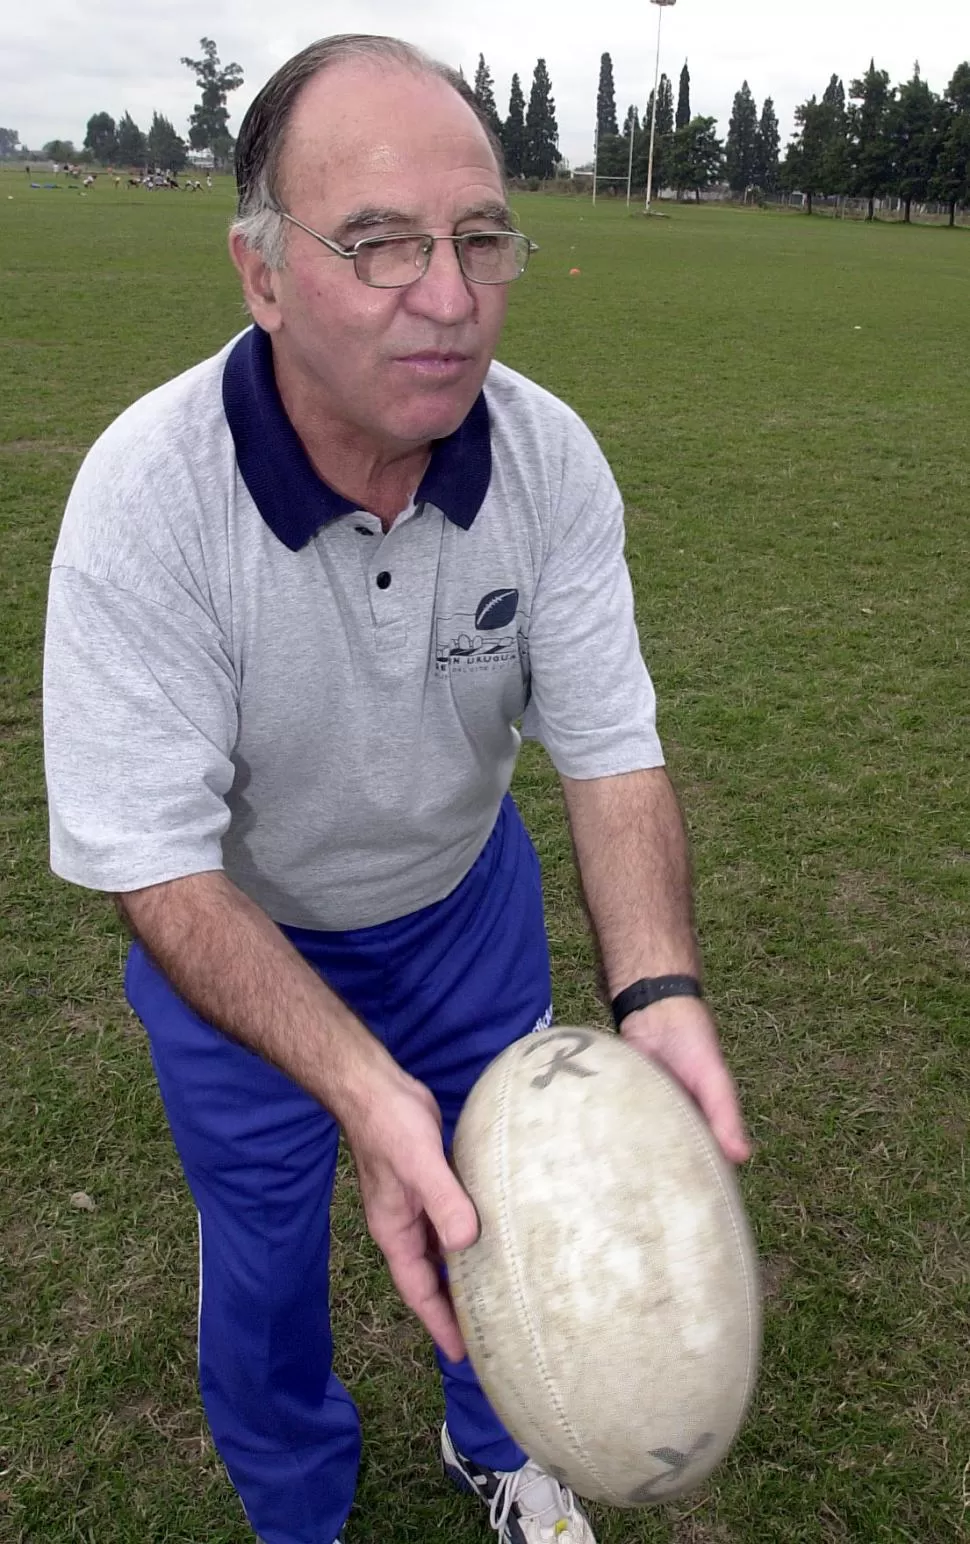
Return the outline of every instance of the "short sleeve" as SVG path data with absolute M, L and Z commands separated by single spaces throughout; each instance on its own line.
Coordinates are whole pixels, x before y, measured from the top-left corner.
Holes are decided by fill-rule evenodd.
M 237 696 L 231 655 L 216 625 L 202 610 L 172 609 L 152 598 L 74 568 L 54 565 L 49 592 L 44 667 L 44 726 L 52 869 L 61 877 L 88 888 L 122 892 L 222 867 L 221 838 L 230 823 L 226 797 L 235 777 L 231 755 L 237 732 Z
M 581 780 L 661 766 L 664 759 L 656 728 L 656 695 L 641 652 L 635 619 L 632 586 L 624 555 L 623 503 L 611 471 L 589 432 L 582 428 L 581 465 L 584 476 L 576 476 L 568 466 L 560 508 L 538 578 L 529 633 L 531 695 L 523 721 L 523 734 L 542 742 L 560 774 Z

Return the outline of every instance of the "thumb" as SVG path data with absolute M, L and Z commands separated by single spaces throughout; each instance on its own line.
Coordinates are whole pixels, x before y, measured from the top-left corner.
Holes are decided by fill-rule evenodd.
M 431 1185 L 427 1188 L 424 1199 L 425 1210 L 437 1236 L 441 1248 L 447 1252 L 457 1252 L 467 1248 L 476 1241 L 480 1232 L 480 1222 L 474 1204 L 449 1165 L 443 1162 Z

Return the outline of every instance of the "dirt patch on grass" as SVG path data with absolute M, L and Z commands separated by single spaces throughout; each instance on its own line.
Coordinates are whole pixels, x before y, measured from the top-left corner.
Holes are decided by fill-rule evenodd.
M 762 1292 L 766 1300 L 775 1299 L 783 1295 L 783 1289 L 793 1271 L 793 1263 L 788 1257 L 780 1255 L 766 1257 L 762 1262 Z
M 733 1536 L 721 1525 L 689 1516 L 673 1522 L 671 1532 L 671 1544 L 733 1544 Z
M 833 919 L 842 922 L 853 920 L 859 917 L 869 917 L 887 914 L 887 891 L 892 892 L 892 881 L 885 871 L 862 872 L 849 870 L 840 875 L 829 901 L 828 910 Z
M 118 1407 L 113 1416 L 114 1422 L 123 1427 L 134 1429 L 149 1429 L 163 1436 L 167 1441 L 194 1442 L 200 1451 L 204 1451 L 208 1442 L 206 1427 L 200 1406 L 180 1408 L 168 1405 L 147 1393 Z

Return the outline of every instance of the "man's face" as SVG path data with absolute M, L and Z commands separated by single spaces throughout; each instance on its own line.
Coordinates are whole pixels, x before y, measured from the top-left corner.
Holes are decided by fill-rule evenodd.
M 309 235 L 290 224 L 284 269 L 269 276 L 274 298 L 255 319 L 272 333 L 281 389 L 295 388 L 302 407 L 377 450 L 416 447 L 455 431 L 475 402 L 497 345 L 507 308 L 507 286 L 473 284 L 462 276 L 453 245 L 437 243 L 426 275 L 408 287 L 389 291 L 368 287 L 355 276 L 354 264 L 331 253 Z M 505 202 L 501 177 L 487 139 L 473 112 L 444 81 L 398 68 L 356 63 L 338 66 L 311 81 L 297 101 L 288 129 L 281 167 L 283 207 L 310 227 L 347 248 L 363 237 L 409 233 L 443 235 L 502 227 Z

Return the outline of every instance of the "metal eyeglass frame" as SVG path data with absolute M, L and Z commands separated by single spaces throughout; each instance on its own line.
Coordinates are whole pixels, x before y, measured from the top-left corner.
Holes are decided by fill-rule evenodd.
M 473 231 L 451 236 L 435 236 L 425 233 L 404 233 L 396 235 L 364 237 L 350 248 L 346 248 L 326 237 L 281 208 L 277 214 L 319 242 L 335 255 L 354 261 L 356 278 L 369 287 L 384 289 L 406 288 L 425 276 L 429 268 L 434 244 L 438 242 L 449 242 L 454 246 L 461 273 L 469 282 L 488 285 L 513 283 L 525 273 L 530 255 L 540 249 L 537 244 L 518 230 Z M 525 260 L 518 274 L 509 279 L 487 280 L 474 278 L 466 272 L 463 259 L 464 243 L 474 238 L 492 234 L 515 236 L 526 242 Z M 393 284 L 375 284 L 362 277 L 357 262 L 359 249 L 415 240 L 425 241 L 425 266 L 414 278 Z

